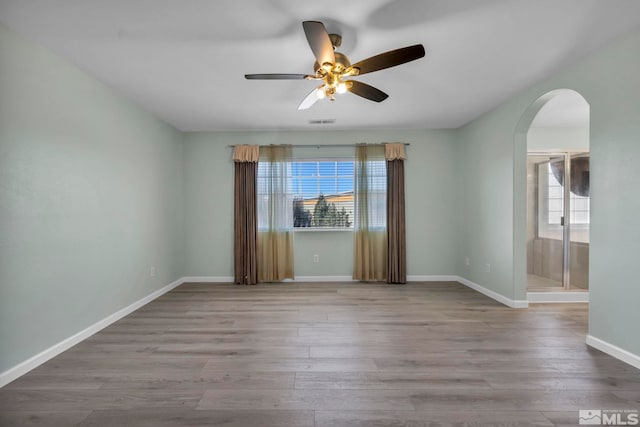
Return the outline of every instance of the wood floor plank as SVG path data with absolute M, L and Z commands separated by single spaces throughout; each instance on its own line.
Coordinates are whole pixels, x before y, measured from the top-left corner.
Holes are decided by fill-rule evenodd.
M 640 393 L 635 390 L 631 391 L 625 390 L 616 390 L 612 392 L 618 398 L 626 400 L 632 408 L 640 410 Z
M 640 391 L 640 379 L 636 376 L 629 376 L 622 374 L 616 374 L 604 376 L 596 375 L 592 373 L 576 373 L 570 374 L 556 373 L 552 374 L 528 373 L 486 373 L 482 376 L 492 388 L 501 389 L 540 390 L 599 390 Z
M 195 408 L 203 395 L 203 390 L 193 389 L 184 390 L 166 389 L 140 390 L 130 387 L 123 389 L 95 390 L 13 390 L 8 391 L 0 390 L 0 412 L 7 411 L 41 411 L 60 412 L 67 411 L 76 412 L 88 409 L 116 409 L 125 410 L 135 408 L 170 407 L 180 408 L 185 407 Z
M 326 410 L 366 409 L 398 409 L 413 410 L 412 398 L 410 392 L 398 390 L 341 390 L 307 389 L 247 390 L 206 390 L 199 404 L 197 409 L 220 409 L 243 410 L 256 409 L 267 410 L 271 409 Z
M 383 354 L 388 357 L 420 357 L 425 354 L 425 350 L 424 345 L 410 345 L 406 344 L 402 345 L 396 345 L 391 344 L 387 345 L 352 345 L 330 346 L 310 346 L 310 357 L 319 358 L 329 357 L 330 358 L 374 358 L 378 355 Z M 448 349 L 444 350 L 434 346 L 431 351 L 431 356 L 439 356 L 443 357 L 456 356 L 468 357 L 468 351 L 463 349 L 457 350 L 452 350 Z
M 211 358 L 207 363 L 202 372 L 215 371 L 233 371 L 237 370 L 244 371 L 285 372 L 361 372 L 374 371 L 379 370 L 372 359 L 358 359 L 324 358 L 320 359 L 312 358 L 269 358 L 257 359 L 235 358 L 231 359 L 227 358 Z
M 636 409 L 640 406 L 640 371 L 585 345 L 588 316 L 587 304 L 539 304 L 523 310 L 513 310 L 457 283 L 413 283 L 401 286 L 347 282 L 343 283 L 282 283 L 248 287 L 229 284 L 183 284 L 44 364 L 0 390 L 0 426 L 164 426 L 187 425 L 336 427 L 341 426 L 390 426 L 505 425 L 522 426 L 576 425 L 579 408 Z
M 85 419 L 91 414 L 91 410 L 69 411 L 39 411 L 35 410 L 21 411 L 12 411 L 0 411 L 0 426 L 9 427 L 50 427 L 73 426 L 77 425 Z
M 320 389 L 400 389 L 404 390 L 413 389 L 491 389 L 490 384 L 478 375 L 464 375 L 452 373 L 428 374 L 406 373 L 370 372 L 297 372 L 295 376 L 295 388 Z
M 294 387 L 294 383 L 295 373 L 269 372 L 245 372 L 231 371 L 227 372 L 211 371 L 203 371 L 198 379 L 170 380 L 143 380 L 121 379 L 111 379 L 103 382 L 100 388 L 104 390 L 115 389 L 123 389 L 132 388 L 137 390 L 174 389 L 198 390 L 217 389 L 227 389 L 231 388 L 240 389 L 285 389 Z
M 551 421 L 538 412 L 530 411 L 479 411 L 469 412 L 462 410 L 444 411 L 320 411 L 315 411 L 315 427 L 395 427 L 404 426 L 408 427 L 487 426 L 547 427 L 554 425 Z
M 577 411 L 581 409 L 599 408 L 612 409 L 629 409 L 629 401 L 621 397 L 617 396 L 612 391 L 574 390 L 515 390 L 511 389 L 502 391 L 508 393 L 511 398 L 519 409 L 526 410 L 551 411 Z
M 189 426 L 260 427 L 314 427 L 314 411 L 277 410 L 265 411 L 248 410 L 242 411 L 228 410 L 224 411 L 173 409 L 168 410 L 148 409 L 124 411 L 105 410 L 95 411 L 78 425 L 82 427 L 112 427 L 116 426 L 137 427 L 166 427 Z

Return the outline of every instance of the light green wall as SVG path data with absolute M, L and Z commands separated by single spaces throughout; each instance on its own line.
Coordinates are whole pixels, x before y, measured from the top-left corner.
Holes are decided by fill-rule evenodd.
M 229 144 L 352 144 L 362 142 L 374 143 L 398 141 L 408 142 L 412 145 L 407 148 L 406 175 L 408 275 L 454 275 L 455 219 L 456 196 L 454 192 L 456 171 L 454 153 L 455 142 L 452 131 L 384 130 L 380 131 L 262 132 L 199 133 L 187 135 L 185 148 L 186 216 L 186 248 L 187 270 L 191 276 L 232 276 L 232 241 L 233 166 Z M 351 276 L 353 255 L 352 232 L 311 232 L 307 231 L 295 233 L 296 256 L 295 271 L 297 276 Z M 353 149 L 333 149 L 333 152 L 304 148 L 295 150 L 294 155 L 315 154 L 337 156 L 353 154 Z M 320 263 L 313 263 L 313 254 L 319 254 Z
M 527 147 L 529 151 L 545 151 L 549 152 L 558 151 L 589 151 L 589 128 L 576 128 L 572 127 L 568 128 L 558 127 L 540 127 L 536 128 L 530 128 L 527 134 Z
M 506 129 L 500 124 L 507 120 L 504 116 L 511 112 L 499 111 L 458 130 L 457 152 L 459 156 L 459 186 L 460 207 L 458 214 L 460 246 L 456 260 L 459 275 L 500 294 L 513 299 L 513 253 L 512 249 L 513 183 L 513 152 L 508 143 L 513 140 L 512 130 Z M 466 256 L 470 261 L 470 266 L 465 265 Z M 490 265 L 490 272 L 486 272 L 486 264 Z
M 522 116 L 537 99 L 552 90 L 563 88 L 573 89 L 582 94 L 590 105 L 591 185 L 592 210 L 590 272 L 590 310 L 589 332 L 593 336 L 638 355 L 640 351 L 640 336 L 637 331 L 640 320 L 640 289 L 635 268 L 640 252 L 640 228 L 637 224 L 637 213 L 640 208 L 640 174 L 637 167 L 640 161 L 640 34 L 636 32 L 617 41 L 518 95 L 491 112 L 460 129 L 457 149 L 461 159 L 463 175 L 459 181 L 459 191 L 464 198 L 460 219 L 461 233 L 458 246 L 457 269 L 460 275 L 510 298 L 523 299 L 525 294 L 524 217 L 524 194 L 526 187 L 526 149 L 522 140 L 515 141 L 515 134 Z M 474 261 L 492 261 L 493 272 L 487 274 Z M 472 258 L 472 266 L 468 269 L 462 260 L 466 253 Z
M 115 94 L 108 88 L 57 57 L 0 26 L 0 373 L 177 279 L 184 274 L 182 238 L 183 142 L 180 133 Z M 148 277 L 151 264 L 157 267 L 156 277 Z

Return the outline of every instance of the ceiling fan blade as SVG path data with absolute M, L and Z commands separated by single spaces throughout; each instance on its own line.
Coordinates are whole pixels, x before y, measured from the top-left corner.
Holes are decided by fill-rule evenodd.
M 303 80 L 317 79 L 316 76 L 309 75 L 303 74 L 245 74 L 245 78 L 251 80 L 294 80 L 305 79 Z
M 360 96 L 364 98 L 372 101 L 379 102 L 383 101 L 388 98 L 388 94 L 385 93 L 374 87 L 364 83 L 357 81 L 353 80 L 345 81 L 348 91 L 356 95 Z
M 396 66 L 421 58 L 425 56 L 425 50 L 423 45 L 419 44 L 386 52 L 363 60 L 349 67 L 359 69 L 358 75 L 362 75 L 368 73 Z
M 298 110 L 304 110 L 310 108 L 319 99 L 317 93 L 318 89 L 322 88 L 324 86 L 322 85 L 318 87 L 313 89 L 302 101 L 298 106 Z
M 310 47 L 318 63 L 321 66 L 326 63 L 335 64 L 335 57 L 332 43 L 325 27 L 321 22 L 313 21 L 304 21 L 302 24 L 307 39 Z

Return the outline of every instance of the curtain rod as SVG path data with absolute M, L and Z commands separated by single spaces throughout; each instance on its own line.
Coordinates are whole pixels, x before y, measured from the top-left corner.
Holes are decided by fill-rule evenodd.
M 288 145 L 295 148 L 309 148 L 332 147 L 355 147 L 361 145 L 381 145 L 384 143 L 378 143 L 374 144 L 307 144 L 281 144 L 284 145 Z M 260 146 L 277 146 L 280 144 L 265 144 L 263 145 L 257 145 Z M 236 145 L 227 145 L 227 148 L 232 148 L 236 147 Z M 410 143 L 402 143 L 406 146 L 410 146 Z M 251 144 L 245 144 L 248 145 L 253 145 Z

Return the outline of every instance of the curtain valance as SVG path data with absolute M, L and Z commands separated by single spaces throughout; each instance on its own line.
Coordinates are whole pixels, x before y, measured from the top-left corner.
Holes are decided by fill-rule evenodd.
M 257 163 L 259 158 L 259 153 L 260 147 L 257 145 L 238 145 L 234 147 L 233 158 L 234 162 L 244 162 Z
M 385 151 L 385 157 L 387 161 L 394 160 L 406 160 L 405 148 L 405 144 L 401 143 L 384 143 Z

